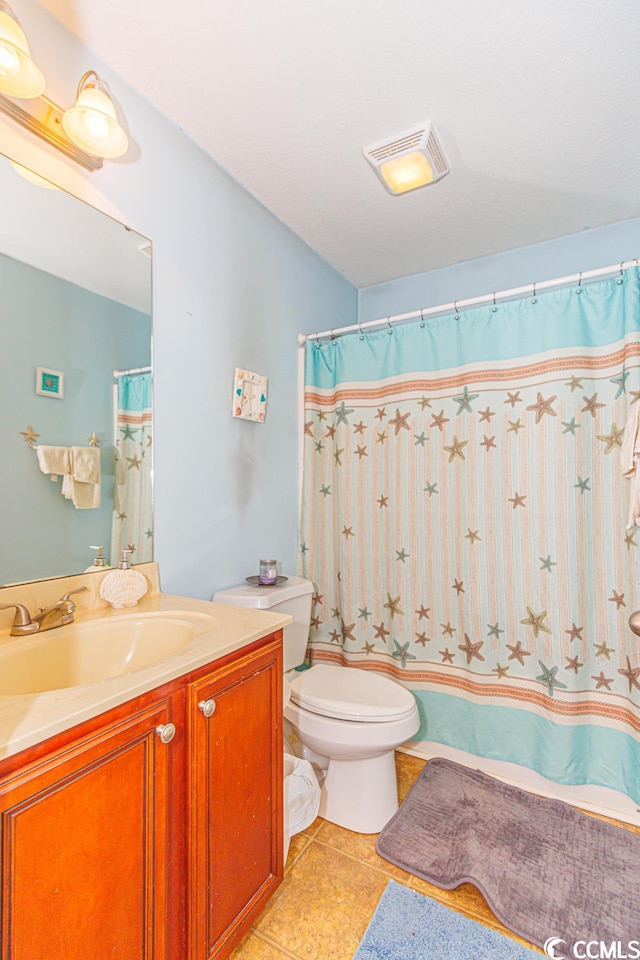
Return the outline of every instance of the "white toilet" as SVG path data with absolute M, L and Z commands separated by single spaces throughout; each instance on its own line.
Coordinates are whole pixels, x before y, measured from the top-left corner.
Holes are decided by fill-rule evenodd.
M 304 748 L 303 755 L 326 773 L 322 785 L 319 815 L 328 820 L 359 833 L 378 833 L 398 808 L 394 749 L 414 735 L 419 727 L 419 713 L 412 693 L 394 681 L 373 671 L 323 664 L 298 672 L 293 669 L 304 662 L 309 633 L 313 584 L 304 578 L 290 577 L 283 585 L 263 587 L 244 584 L 214 594 L 213 601 L 293 615 L 294 623 L 284 629 L 284 669 L 291 688 L 291 698 L 285 709 L 285 716 L 292 724 Z

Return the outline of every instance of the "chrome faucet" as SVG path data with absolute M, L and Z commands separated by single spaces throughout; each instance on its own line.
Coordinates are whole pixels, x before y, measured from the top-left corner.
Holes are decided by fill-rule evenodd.
M 82 586 L 65 594 L 62 598 L 45 608 L 41 608 L 39 612 L 32 619 L 25 605 L 19 603 L 9 604 L 0 604 L 0 609 L 15 608 L 16 612 L 14 623 L 10 632 L 10 636 L 22 636 L 45 631 L 73 622 L 76 605 L 71 598 L 72 594 L 83 592 L 87 590 L 87 586 Z

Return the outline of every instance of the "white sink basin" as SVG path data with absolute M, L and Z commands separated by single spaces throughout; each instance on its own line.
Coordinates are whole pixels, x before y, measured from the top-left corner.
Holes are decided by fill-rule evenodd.
M 176 612 L 164 614 L 144 613 L 68 625 L 30 637 L 13 639 L 0 647 L 0 696 L 32 694 L 78 686 L 86 686 L 134 672 L 158 663 L 178 652 L 193 640 L 197 634 L 214 628 L 215 619 L 205 614 Z

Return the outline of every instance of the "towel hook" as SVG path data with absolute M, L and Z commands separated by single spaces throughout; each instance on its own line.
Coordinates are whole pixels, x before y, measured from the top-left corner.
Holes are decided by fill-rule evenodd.
M 533 295 L 531 301 L 532 305 L 537 303 L 536 290 L 536 283 L 534 280 L 533 285 Z
M 458 309 L 457 305 L 457 301 L 454 301 L 454 319 L 458 322 L 460 318 Z
M 617 285 L 621 285 L 623 282 L 623 265 L 624 261 L 622 261 L 619 268 L 620 270 L 620 277 L 616 280 Z
M 580 272 L 579 277 L 578 286 L 575 292 L 579 295 L 580 294 L 582 293 L 581 285 L 582 281 L 582 272 Z
M 492 312 L 497 312 L 496 299 L 496 295 L 494 291 L 493 294 L 493 301 Z

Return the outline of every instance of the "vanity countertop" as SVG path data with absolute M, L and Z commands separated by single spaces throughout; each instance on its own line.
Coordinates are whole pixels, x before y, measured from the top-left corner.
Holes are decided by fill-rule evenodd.
M 89 685 L 66 688 L 39 693 L 0 697 L 0 758 L 5 758 L 127 701 L 237 650 L 291 623 L 291 617 L 273 613 L 160 593 L 154 593 L 140 601 L 136 607 L 124 609 L 108 608 L 76 613 L 75 624 L 107 622 L 110 618 L 134 617 L 138 614 L 179 615 L 196 614 L 196 636 L 185 647 L 158 663 L 136 671 Z M 0 647 L 21 642 L 21 638 L 9 637 L 0 630 Z M 43 637 L 54 639 L 67 628 L 63 626 L 46 632 Z

